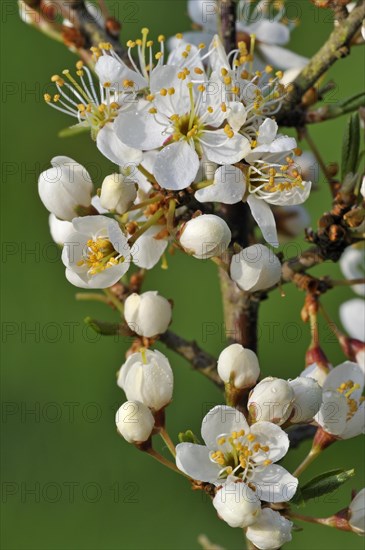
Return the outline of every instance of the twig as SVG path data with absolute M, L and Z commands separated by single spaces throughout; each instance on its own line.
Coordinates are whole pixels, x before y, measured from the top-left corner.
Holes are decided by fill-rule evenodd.
M 223 388 L 223 383 L 216 371 L 217 360 L 211 355 L 200 348 L 195 341 L 188 341 L 169 330 L 160 336 L 160 341 L 164 343 L 167 347 L 171 349 L 184 358 L 191 364 L 192 368 L 200 372 L 218 386 Z
M 356 6 L 348 17 L 344 20 L 333 31 L 327 41 L 313 58 L 309 62 L 297 78 L 292 85 L 292 89 L 282 110 L 277 114 L 276 118 L 279 125 L 300 127 L 304 125 L 305 121 L 305 107 L 301 104 L 303 96 L 334 63 L 339 59 L 348 55 L 351 41 L 360 28 L 365 17 L 365 1 L 359 0 Z
M 227 53 L 236 48 L 236 0 L 220 0 L 219 4 L 220 9 L 221 27 L 221 38 Z

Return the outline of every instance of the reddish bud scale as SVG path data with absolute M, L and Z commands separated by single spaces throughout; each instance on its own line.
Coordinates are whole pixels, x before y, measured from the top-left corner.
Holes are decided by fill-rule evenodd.
M 315 346 L 308 349 L 306 353 L 306 366 L 316 363 L 321 369 L 328 373 L 330 369 L 330 364 L 323 350 L 319 346 Z
M 322 451 L 328 447 L 337 440 L 335 436 L 326 432 L 321 428 L 318 428 L 313 441 L 313 449 L 319 452 Z

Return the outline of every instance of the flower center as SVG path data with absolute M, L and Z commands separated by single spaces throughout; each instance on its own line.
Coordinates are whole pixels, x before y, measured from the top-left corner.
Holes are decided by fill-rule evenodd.
M 267 163 L 262 160 L 256 160 L 254 165 L 250 167 L 248 171 L 249 185 L 249 191 L 252 193 L 258 193 L 262 192 L 267 193 L 281 193 L 290 191 L 296 187 L 303 188 L 303 181 L 301 176 L 298 171 L 294 167 L 294 161 L 290 156 L 286 158 L 287 165 L 283 165 Z
M 221 467 L 219 477 L 223 479 L 231 475 L 238 477 L 243 480 L 251 477 L 254 469 L 265 467 L 272 463 L 268 458 L 269 446 L 258 443 L 255 435 L 250 433 L 246 434 L 244 430 L 221 435 L 217 439 L 217 443 L 218 449 L 210 453 L 210 459 Z
M 83 254 L 84 258 L 78 262 L 77 266 L 87 266 L 89 275 L 95 275 L 107 269 L 116 265 L 121 261 L 124 261 L 122 257 L 118 258 L 118 253 L 114 248 L 112 244 L 109 240 L 102 237 L 100 237 L 95 240 L 90 239 L 87 243 L 87 249 Z

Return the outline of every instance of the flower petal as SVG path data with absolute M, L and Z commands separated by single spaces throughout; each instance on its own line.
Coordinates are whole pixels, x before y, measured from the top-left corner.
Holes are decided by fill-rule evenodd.
M 365 324 L 365 300 L 358 298 L 354 298 L 347 301 L 340 305 L 339 313 L 341 322 L 347 333 L 353 338 L 363 341 L 364 339 L 364 330 L 363 328 Z
M 365 433 L 365 402 L 362 402 L 358 409 L 354 415 L 347 423 L 345 429 L 341 434 L 341 439 L 348 439 Z
M 132 248 L 131 252 L 134 264 L 141 268 L 148 269 L 152 269 L 158 262 L 166 249 L 168 245 L 168 241 L 165 239 L 156 239 L 155 237 L 161 230 L 161 225 L 156 227 L 152 227 L 137 239 Z
M 362 393 L 364 386 L 365 381 L 364 376 L 363 370 L 356 363 L 349 361 L 345 361 L 339 365 L 329 372 L 325 381 L 323 385 L 323 390 L 337 390 L 341 384 L 350 380 L 355 384 L 359 384 L 359 389 L 355 390 L 350 396 L 355 399 L 359 399 Z
M 210 458 L 209 449 L 205 446 L 189 443 L 181 443 L 176 446 L 176 464 L 179 469 L 194 479 L 205 482 L 214 483 L 217 481 L 219 470 L 219 466 L 211 461 Z
M 214 176 L 214 182 L 213 184 L 198 190 L 195 194 L 195 198 L 200 202 L 220 202 L 226 204 L 234 204 L 241 201 L 245 192 L 246 186 L 245 176 L 239 168 L 229 165 L 225 165 L 217 169 Z
M 276 227 L 276 223 L 275 218 L 269 205 L 262 199 L 257 198 L 254 194 L 250 194 L 247 200 L 249 206 L 253 217 L 258 225 L 261 231 L 266 242 L 270 244 L 274 247 L 278 247 L 279 245 L 278 237 Z
M 243 159 L 251 150 L 251 146 L 249 140 L 245 137 L 239 134 L 235 134 L 232 138 L 228 138 L 223 129 L 208 132 L 204 132 L 202 136 L 202 147 L 208 160 L 221 164 L 233 164 Z
M 268 64 L 272 64 L 273 66 L 278 68 L 284 70 L 300 67 L 304 67 L 308 63 L 308 59 L 287 49 L 273 44 L 267 45 L 262 43 L 258 45 L 258 50 L 260 54 Z
M 120 113 L 114 122 L 115 132 L 121 141 L 130 147 L 145 150 L 151 150 L 160 147 L 166 138 L 162 134 L 164 126 L 158 123 L 155 118 L 155 115 L 149 113 L 147 109 L 144 109 L 140 111 L 129 111 Z
M 189 186 L 194 180 L 199 167 L 199 158 L 193 147 L 185 141 L 177 141 L 163 148 L 157 156 L 154 167 L 154 174 L 160 186 L 166 189 L 173 190 L 180 190 Z
M 115 125 L 118 119 L 117 118 L 113 124 L 107 124 L 97 133 L 96 143 L 99 150 L 103 155 L 111 161 L 119 166 L 123 166 L 132 164 L 139 164 L 142 159 L 142 155 L 141 151 L 125 144 L 117 137 Z
M 340 435 L 346 429 L 346 421 L 348 410 L 348 404 L 345 396 L 336 391 L 330 391 L 328 390 L 323 392 L 322 401 L 323 401 L 320 409 L 318 413 L 315 417 L 316 422 L 327 432 L 334 435 Z
M 266 459 L 276 462 L 285 456 L 289 447 L 289 439 L 287 434 L 277 425 L 270 422 L 261 421 L 254 424 L 250 427 L 250 432 L 256 436 L 257 442 L 264 446 L 269 446 L 270 450 L 266 453 L 259 452 L 254 458 L 255 462 L 260 463 Z
M 271 21 L 267 19 L 262 18 L 260 21 L 249 26 L 250 34 L 254 34 L 259 42 L 263 42 L 265 44 L 276 45 L 283 45 L 289 42 L 290 36 L 290 31 L 287 25 L 284 24 L 277 21 Z M 276 62 L 275 67 L 278 66 Z
M 202 422 L 201 433 L 203 439 L 209 449 L 216 449 L 217 445 L 216 441 L 218 436 L 225 433 L 231 433 L 232 431 L 249 430 L 245 416 L 241 412 L 234 408 L 223 405 L 218 405 L 209 411 L 209 412 L 204 418 Z
M 273 464 L 263 467 L 262 471 L 260 468 L 254 470 L 250 483 L 256 487 L 256 492 L 261 500 L 274 503 L 281 502 L 287 502 L 293 497 L 297 489 L 298 483 L 298 479 L 293 476 L 285 469 L 277 464 Z

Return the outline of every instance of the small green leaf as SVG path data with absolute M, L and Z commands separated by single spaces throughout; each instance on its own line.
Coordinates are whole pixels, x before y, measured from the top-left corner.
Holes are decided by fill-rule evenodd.
M 299 506 L 304 505 L 306 501 L 334 492 L 337 489 L 344 483 L 352 477 L 355 473 L 354 469 L 348 470 L 337 469 L 319 475 L 314 478 L 301 487 L 298 487 L 297 491 L 291 501 L 294 504 Z
M 116 335 L 120 334 L 120 326 L 118 323 L 114 323 L 106 322 L 94 319 L 90 317 L 86 317 L 83 322 L 89 327 L 93 329 L 96 333 L 107 336 Z
M 358 164 L 360 143 L 360 123 L 358 114 L 356 113 L 350 116 L 344 133 L 342 149 L 342 180 L 344 180 L 345 176 L 350 173 L 355 173 Z
M 199 440 L 191 430 L 187 430 L 186 432 L 180 432 L 178 436 L 179 441 L 180 443 L 185 442 L 197 444 L 199 443 Z

